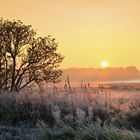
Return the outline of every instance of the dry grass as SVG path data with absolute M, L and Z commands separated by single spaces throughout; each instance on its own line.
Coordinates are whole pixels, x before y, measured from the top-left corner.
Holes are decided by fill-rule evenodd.
M 35 88 L 27 88 L 17 93 L 10 93 L 4 92 L 0 94 L 0 121 L 12 124 L 17 124 L 23 122 L 29 124 L 33 127 L 35 127 L 38 120 L 42 120 L 45 122 L 43 125 L 39 125 L 39 129 L 43 132 L 36 131 L 41 134 L 44 134 L 39 136 L 33 135 L 33 139 L 40 139 L 43 138 L 48 140 L 49 135 L 51 140 L 58 136 L 64 139 L 68 138 L 73 140 L 76 137 L 77 140 L 87 139 L 87 140 L 95 138 L 97 133 L 102 137 L 105 137 L 109 140 L 115 140 L 111 137 L 115 136 L 117 140 L 120 138 L 125 139 L 139 139 L 139 132 L 137 136 L 137 134 L 119 129 L 118 128 L 123 128 L 131 130 L 136 129 L 140 129 L 140 94 L 134 90 L 130 91 L 113 90 L 109 88 L 101 89 L 97 87 L 95 88 L 71 88 L 70 92 L 68 87 L 68 89 L 58 88 L 53 86 L 43 89 L 39 90 Z M 20 139 L 25 139 L 20 135 L 19 135 Z M 66 133 L 70 135 L 70 137 L 67 137 Z M 99 127 L 95 127 L 97 123 Z M 108 131 L 106 131 L 106 127 L 108 127 Z M 86 129 L 86 133 L 82 132 Z M 119 135 L 118 131 L 122 132 Z M 26 139 L 32 139 L 32 138 L 30 137 Z M 51 129 L 52 126 L 55 129 Z M 66 132 L 70 130 L 72 132 Z M 72 133 L 75 131 L 76 129 L 76 133 Z M 5 134 L 5 138 L 8 136 Z M 115 128 L 113 127 L 118 127 L 117 129 Z M 91 126 L 88 124 L 92 124 Z M 66 130 L 63 128 L 67 128 Z
M 81 123 L 93 122 L 94 121 L 101 120 L 101 125 L 104 125 L 107 121 L 107 123 L 127 127 L 134 127 L 139 128 L 140 126 L 135 124 L 137 124 L 135 120 L 132 121 L 132 118 L 137 120 L 139 123 L 140 105 L 139 101 L 140 99 L 140 94 L 132 91 L 131 92 L 121 91 L 115 91 L 110 89 L 90 88 L 72 88 L 72 92 L 69 92 L 69 89 L 57 88 L 53 86 L 42 90 L 37 90 L 31 88 L 25 89 L 17 93 L 5 93 L 0 94 L 0 111 L 1 117 L 0 115 L 1 120 L 13 122 L 15 123 L 19 121 L 30 120 L 28 121 L 35 120 L 39 120 L 37 119 L 48 121 L 53 124 L 59 121 L 75 123 L 77 118 L 81 115 L 83 119 Z M 121 120 L 123 122 L 120 122 L 120 118 Z

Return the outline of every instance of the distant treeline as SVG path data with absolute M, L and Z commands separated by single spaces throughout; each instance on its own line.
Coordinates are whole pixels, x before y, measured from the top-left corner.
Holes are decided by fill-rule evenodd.
M 111 67 L 103 69 L 101 68 L 72 68 L 64 69 L 63 71 L 63 75 L 62 80 L 64 80 L 66 76 L 69 76 L 71 81 L 73 82 L 77 82 L 82 80 L 87 81 L 115 81 L 120 80 L 118 81 L 123 80 L 136 80 L 140 79 L 140 72 L 137 68 L 133 66 L 130 66 L 125 68 L 121 67 Z

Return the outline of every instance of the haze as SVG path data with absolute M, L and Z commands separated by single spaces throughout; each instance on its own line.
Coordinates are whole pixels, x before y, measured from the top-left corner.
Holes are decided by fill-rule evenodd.
M 140 71 L 135 67 L 130 66 L 132 67 L 127 67 L 125 68 L 121 67 L 115 68 L 117 67 L 113 68 L 107 68 L 103 69 L 99 68 L 101 69 L 93 68 L 74 68 L 64 69 L 63 72 L 62 81 L 66 81 L 65 80 L 68 75 L 70 77 L 70 81 L 75 82 L 82 82 L 80 81 L 92 82 L 109 81 L 129 81 L 133 80 L 134 82 L 138 81 L 139 83 L 140 75 Z

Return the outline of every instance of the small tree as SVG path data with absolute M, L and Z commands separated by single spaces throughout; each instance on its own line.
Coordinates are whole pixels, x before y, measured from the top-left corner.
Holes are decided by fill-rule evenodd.
M 62 72 L 59 68 L 58 70 L 59 65 L 62 61 L 64 57 L 60 54 L 56 52 L 57 50 L 58 45 L 53 37 L 52 39 L 51 36 L 35 38 L 36 32 L 32 29 L 30 25 L 25 25 L 20 21 L 13 21 L 5 20 L 1 19 L 0 22 L 0 88 L 3 89 L 11 91 L 17 91 L 23 88 L 33 82 L 39 83 L 44 81 L 49 82 L 56 82 L 57 79 L 61 76 Z

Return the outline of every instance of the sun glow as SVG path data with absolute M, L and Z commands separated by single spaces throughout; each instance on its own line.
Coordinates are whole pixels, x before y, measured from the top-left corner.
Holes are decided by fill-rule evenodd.
M 104 68 L 108 67 L 109 63 L 105 60 L 101 62 L 101 67 Z

